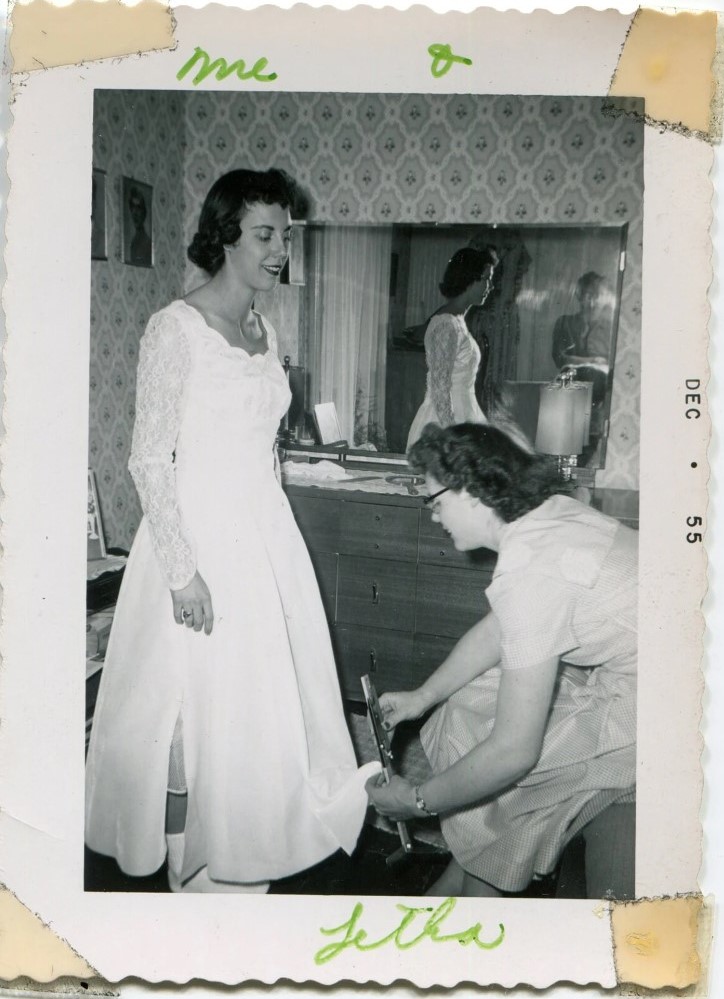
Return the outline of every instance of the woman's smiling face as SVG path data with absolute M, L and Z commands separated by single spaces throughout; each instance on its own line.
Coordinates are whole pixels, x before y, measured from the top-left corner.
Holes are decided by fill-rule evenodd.
M 251 205 L 241 219 L 241 236 L 237 243 L 228 248 L 227 262 L 235 271 L 244 284 L 255 291 L 268 291 L 275 287 L 288 256 L 292 225 L 289 209 L 280 206 L 256 203 Z

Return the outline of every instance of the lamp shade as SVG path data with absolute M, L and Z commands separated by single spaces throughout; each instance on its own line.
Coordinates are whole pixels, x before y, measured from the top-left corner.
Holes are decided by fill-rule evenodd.
M 558 382 L 540 386 L 540 401 L 535 446 L 539 452 L 554 455 L 580 455 L 588 441 L 590 431 L 592 388 L 591 383 L 577 382 L 563 383 Z

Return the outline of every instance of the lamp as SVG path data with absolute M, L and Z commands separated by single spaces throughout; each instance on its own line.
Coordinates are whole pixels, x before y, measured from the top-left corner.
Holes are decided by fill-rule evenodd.
M 589 442 L 592 402 L 592 383 L 574 381 L 574 369 L 564 368 L 553 383 L 541 385 L 535 448 L 539 452 L 557 456 L 559 472 L 563 480 L 569 480 L 577 463 L 578 456 Z

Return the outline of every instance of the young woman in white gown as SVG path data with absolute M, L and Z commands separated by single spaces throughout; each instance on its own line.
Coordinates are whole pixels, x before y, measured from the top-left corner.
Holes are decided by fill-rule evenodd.
M 167 855 L 170 888 L 185 891 L 267 891 L 270 882 L 314 865 L 340 848 L 353 851 L 365 814 L 364 771 L 358 771 L 345 722 L 329 635 L 314 572 L 278 478 L 274 448 L 276 432 L 291 396 L 277 353 L 275 330 L 253 307 L 255 294 L 274 289 L 287 256 L 296 189 L 284 173 L 237 170 L 218 179 L 206 198 L 188 257 L 210 275 L 206 283 L 152 316 L 141 344 L 131 470 L 145 512 L 125 572 L 105 663 L 88 756 L 86 790 L 86 842 L 92 850 L 115 857 L 122 870 L 134 876 L 154 873 Z
M 466 247 L 457 251 L 448 262 L 440 286 L 440 292 L 447 301 L 429 319 L 424 338 L 427 367 L 426 395 L 411 425 L 407 443 L 408 450 L 420 436 L 424 427 L 431 422 L 443 427 L 462 422 L 487 423 L 487 419 L 477 400 L 475 393 L 476 377 L 481 360 L 480 349 L 466 325 L 465 316 L 470 307 L 483 304 L 490 293 L 497 259 L 491 251 Z

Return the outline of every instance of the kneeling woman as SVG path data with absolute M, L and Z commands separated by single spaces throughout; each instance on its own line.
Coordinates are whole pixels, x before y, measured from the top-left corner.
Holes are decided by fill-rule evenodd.
M 378 777 L 368 782 L 368 792 L 378 812 L 397 820 L 437 813 L 454 860 L 428 894 L 489 896 L 525 890 L 532 878 L 552 872 L 566 843 L 611 805 L 635 801 L 637 533 L 568 496 L 556 494 L 561 485 L 545 460 L 524 452 L 502 432 L 490 426 L 463 424 L 443 429 L 429 425 L 407 456 L 413 469 L 425 475 L 434 517 L 452 537 L 457 550 L 488 548 L 500 553 L 487 594 L 490 612 L 464 636 L 435 673 L 418 690 L 384 694 L 380 702 L 389 729 L 439 706 L 420 732 L 434 775 L 417 788 L 400 778 L 380 787 Z M 625 898 L 633 892 L 633 871 L 616 870 L 615 861 L 598 883 L 589 881 L 588 895 L 613 894 Z

